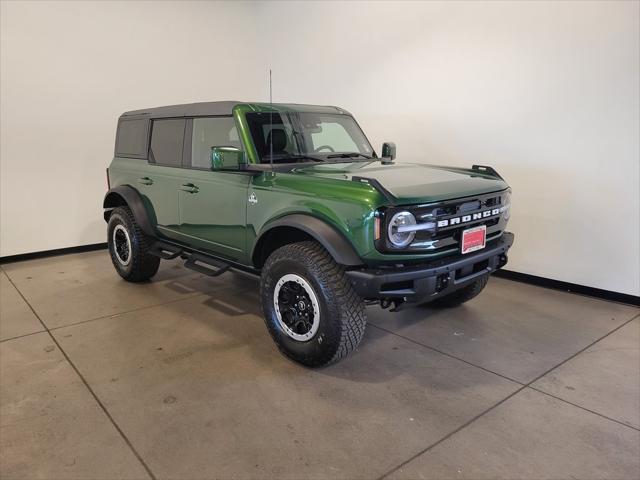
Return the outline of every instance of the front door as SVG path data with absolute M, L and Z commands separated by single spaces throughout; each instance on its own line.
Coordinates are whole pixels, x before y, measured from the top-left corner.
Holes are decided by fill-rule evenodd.
M 185 142 L 185 146 L 192 154 L 185 156 L 186 167 L 183 171 L 183 180 L 178 189 L 179 231 L 184 241 L 198 248 L 208 250 L 234 260 L 242 260 L 245 252 L 246 232 L 246 211 L 249 186 L 252 176 L 239 171 L 211 171 L 211 146 L 226 146 L 241 147 L 233 117 L 194 118 L 186 130 L 192 133 Z

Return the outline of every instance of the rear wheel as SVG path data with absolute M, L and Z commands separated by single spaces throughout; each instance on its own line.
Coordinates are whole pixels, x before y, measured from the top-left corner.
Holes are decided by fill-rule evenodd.
M 449 308 L 456 307 L 476 297 L 484 288 L 487 284 L 489 279 L 489 274 L 487 274 L 474 281 L 468 285 L 445 296 L 439 298 L 430 303 L 434 306 Z
M 261 298 L 266 325 L 278 348 L 289 358 L 306 366 L 317 367 L 336 362 L 356 349 L 364 333 L 366 322 L 364 303 L 345 276 L 343 268 L 336 263 L 326 250 L 316 242 L 307 241 L 284 246 L 272 253 L 263 267 L 261 281 Z
M 135 221 L 132 213 L 128 207 L 122 206 L 113 210 L 109 218 L 108 227 L 108 244 L 112 262 L 119 275 L 127 281 L 138 282 L 147 280 L 157 273 L 159 266 L 160 258 L 149 254 L 150 240 L 142 231 Z

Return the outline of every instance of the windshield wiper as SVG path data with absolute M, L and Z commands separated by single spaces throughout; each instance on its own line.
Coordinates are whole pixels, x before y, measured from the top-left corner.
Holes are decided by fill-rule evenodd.
M 324 158 L 310 155 L 306 154 L 299 154 L 301 155 L 296 155 L 296 158 L 303 159 L 309 159 L 318 162 L 324 162 L 325 160 Z
M 273 163 L 281 163 L 284 161 L 292 161 L 292 163 L 298 160 L 308 159 L 317 162 L 323 162 L 326 160 L 321 157 L 317 157 L 306 154 L 290 154 L 288 155 L 275 155 L 269 160 L 273 160 Z
M 367 159 L 371 159 L 371 157 L 367 155 L 359 153 L 360 152 L 346 152 L 342 153 L 339 153 L 331 154 L 326 157 L 327 159 L 334 158 L 346 158 L 363 157 Z

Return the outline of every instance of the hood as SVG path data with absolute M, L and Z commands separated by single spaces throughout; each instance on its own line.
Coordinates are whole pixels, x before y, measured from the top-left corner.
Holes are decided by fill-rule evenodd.
M 351 181 L 353 177 L 362 177 L 376 180 L 397 199 L 398 203 L 410 204 L 417 203 L 429 203 L 446 200 L 489 193 L 505 189 L 509 186 L 498 177 L 468 169 L 454 168 L 412 163 L 397 163 L 384 165 L 379 161 L 372 162 L 358 162 L 327 164 L 318 164 L 297 168 L 290 173 Z

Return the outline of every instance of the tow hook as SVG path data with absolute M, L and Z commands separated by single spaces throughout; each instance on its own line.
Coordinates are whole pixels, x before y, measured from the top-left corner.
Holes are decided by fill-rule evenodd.
M 395 299 L 387 298 L 380 300 L 380 305 L 382 309 L 387 309 L 393 305 L 393 307 L 388 311 L 395 312 L 399 311 L 401 306 L 406 302 L 406 297 L 400 299 L 396 298 Z

